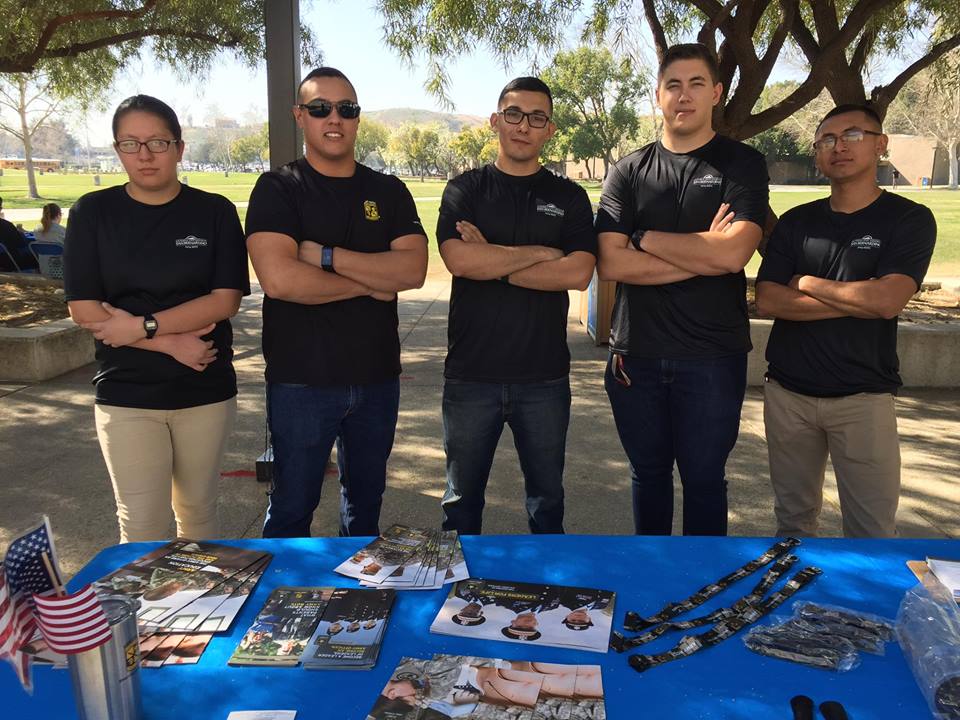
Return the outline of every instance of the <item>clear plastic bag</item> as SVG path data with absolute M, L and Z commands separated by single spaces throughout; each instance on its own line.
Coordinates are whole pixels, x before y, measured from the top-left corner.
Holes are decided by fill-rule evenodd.
M 844 637 L 813 632 L 798 626 L 796 617 L 789 618 L 779 617 L 776 623 L 752 628 L 744 638 L 744 644 L 751 650 L 760 654 L 806 665 L 841 672 L 846 672 L 858 666 L 860 661 L 856 646 Z
M 898 612 L 896 624 L 896 636 L 918 684 L 935 718 L 939 720 L 960 720 L 960 609 L 949 591 L 933 577 L 905 592 Z

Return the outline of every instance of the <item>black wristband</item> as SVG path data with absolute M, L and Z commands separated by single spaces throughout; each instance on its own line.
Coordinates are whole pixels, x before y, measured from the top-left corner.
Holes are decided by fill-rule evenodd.
M 324 246 L 322 250 L 321 259 L 321 268 L 325 271 L 332 273 L 335 273 L 336 271 L 333 265 L 333 246 Z
M 647 230 L 637 230 L 630 238 L 630 242 L 637 251 L 641 250 L 641 243 L 644 236 Z

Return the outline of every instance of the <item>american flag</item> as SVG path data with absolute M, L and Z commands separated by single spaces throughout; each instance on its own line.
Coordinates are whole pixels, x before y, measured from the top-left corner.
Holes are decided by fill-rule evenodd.
M 3 562 L 3 570 L 0 574 L 0 658 L 5 658 L 13 665 L 25 689 L 31 691 L 30 657 L 19 651 L 20 647 L 31 638 L 36 629 L 32 594 L 49 595 L 54 593 L 54 579 L 59 585 L 59 578 L 51 578 L 42 562 L 45 553 L 55 569 L 56 563 L 48 521 L 45 516 L 43 522 L 36 528 L 13 540 L 10 544 Z
M 37 622 L 43 636 L 52 651 L 65 654 L 74 654 L 98 647 L 111 638 L 111 631 L 102 606 L 90 584 L 77 592 L 66 596 L 51 597 L 35 596 Z

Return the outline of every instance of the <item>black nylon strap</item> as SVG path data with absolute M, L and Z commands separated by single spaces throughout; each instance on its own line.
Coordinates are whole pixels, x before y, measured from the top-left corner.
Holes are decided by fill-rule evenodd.
M 661 624 L 636 637 L 628 638 L 614 630 L 611 641 L 611 647 L 618 652 L 645 644 L 658 638 L 670 631 L 691 629 L 714 623 L 734 616 L 744 611 L 749 607 L 756 604 L 776 582 L 780 577 L 789 571 L 798 559 L 796 555 L 786 555 L 777 560 L 764 574 L 761 579 L 750 592 L 728 607 L 718 609 L 704 616 L 684 621 L 676 621 Z
M 627 631 L 638 632 L 667 621 L 702 604 L 736 582 L 748 576 L 800 544 L 800 540 L 790 537 L 776 543 L 760 556 L 698 591 L 683 601 L 666 605 L 656 614 L 647 618 L 643 618 L 633 611 L 627 612 L 623 626 Z
M 640 673 L 655 666 L 686 657 L 701 650 L 718 644 L 770 613 L 821 574 L 821 569 L 812 566 L 803 569 L 795 574 L 779 591 L 773 593 L 765 599 L 732 617 L 721 620 L 712 628 L 703 634 L 683 637 L 675 647 L 668 651 L 657 655 L 635 654 L 629 658 L 630 665 Z

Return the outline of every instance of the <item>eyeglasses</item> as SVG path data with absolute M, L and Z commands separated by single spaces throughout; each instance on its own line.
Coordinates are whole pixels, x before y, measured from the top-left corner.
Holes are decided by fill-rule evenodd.
M 307 112 L 311 117 L 318 118 L 324 118 L 329 116 L 335 107 L 338 114 L 342 119 L 354 119 L 360 116 L 361 107 L 357 103 L 346 100 L 334 103 L 324 100 L 320 100 L 305 104 L 299 104 L 297 107 Z
M 127 154 L 138 154 L 142 146 L 147 148 L 150 153 L 164 153 L 169 149 L 170 145 L 175 144 L 180 141 L 159 139 L 153 139 L 143 142 L 135 140 L 124 140 L 115 142 L 115 147 L 121 152 Z
M 526 117 L 530 128 L 540 129 L 546 127 L 550 120 L 548 116 L 538 111 L 531 113 L 527 113 L 515 108 L 509 108 L 498 112 L 508 124 L 520 125 Z
M 884 133 L 855 128 L 844 131 L 839 136 L 831 134 L 825 135 L 813 143 L 813 148 L 817 151 L 823 151 L 832 150 L 836 145 L 839 140 L 843 140 L 846 145 L 862 142 L 866 135 L 880 136 Z

